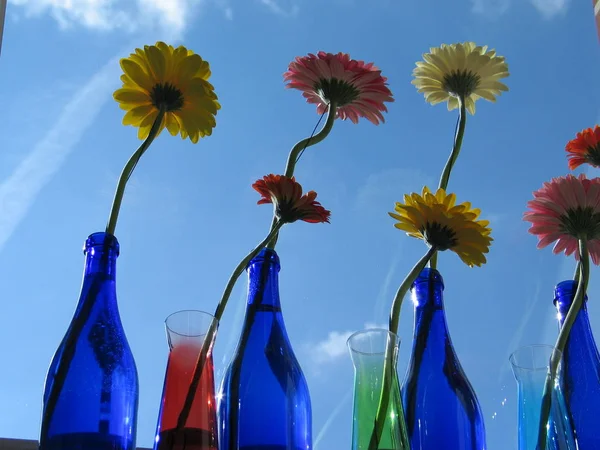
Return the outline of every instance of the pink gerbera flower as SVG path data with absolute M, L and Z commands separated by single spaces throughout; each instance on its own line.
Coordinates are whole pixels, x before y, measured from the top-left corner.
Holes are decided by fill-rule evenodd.
M 284 73 L 284 79 L 287 83 L 286 87 L 300 90 L 309 103 L 317 104 L 317 111 L 320 115 L 326 111 L 330 103 L 335 103 L 337 117 L 343 120 L 349 119 L 356 124 L 361 116 L 377 125 L 385 120 L 381 112 L 388 112 L 384 102 L 394 102 L 392 94 L 386 83 L 387 78 L 382 76 L 380 70 L 371 63 L 367 63 L 351 59 L 348 54 L 340 53 L 334 54 L 321 51 L 316 55 L 312 54 L 302 57 L 298 57 L 290 63 L 288 71 Z
M 578 177 L 569 174 L 565 177 L 554 178 L 551 182 L 546 182 L 541 189 L 533 193 L 534 199 L 529 201 L 527 205 L 529 209 L 524 215 L 524 220 L 532 223 L 529 232 L 539 237 L 538 248 L 542 248 L 556 241 L 553 249 L 554 253 L 564 252 L 567 256 L 575 253 L 575 257 L 579 260 L 578 244 L 579 238 L 587 241 L 591 258 L 595 265 L 600 265 L 600 178 L 588 179 L 582 174 Z

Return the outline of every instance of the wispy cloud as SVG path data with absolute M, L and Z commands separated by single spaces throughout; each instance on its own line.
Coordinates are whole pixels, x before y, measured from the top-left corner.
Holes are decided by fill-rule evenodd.
M 299 7 L 294 1 L 290 0 L 260 0 L 261 3 L 266 6 L 269 10 L 278 15 L 286 17 L 291 17 L 297 15 L 299 11 Z M 285 6 L 282 4 L 285 3 Z
M 0 184 L 0 250 L 4 245 L 20 222 L 25 216 L 41 190 L 55 175 L 81 138 L 84 133 L 92 124 L 105 102 L 111 98 L 110 93 L 118 79 L 118 65 L 116 57 L 108 63 L 83 86 L 77 90 L 69 102 L 64 107 L 57 120 L 45 137 L 35 146 L 33 150 L 17 167 L 11 175 Z
M 492 19 L 497 18 L 508 12 L 513 5 L 513 0 L 471 0 L 473 13 Z M 536 8 L 543 18 L 550 19 L 563 14 L 566 12 L 571 0 L 530 0 L 530 3 Z M 520 6 L 524 3 L 514 1 L 514 5 Z
M 473 13 L 481 15 L 490 18 L 495 18 L 500 16 L 504 14 L 508 11 L 511 4 L 511 0 L 471 0 Z
M 535 311 L 539 312 L 538 304 L 542 298 L 542 287 L 541 282 L 538 278 L 535 290 L 532 300 L 527 303 L 525 312 L 521 315 L 521 319 L 517 328 L 513 333 L 510 341 L 508 345 L 506 354 L 499 371 L 498 372 L 498 383 L 500 384 L 505 375 L 506 371 L 510 369 L 506 362 L 509 358 L 511 353 L 521 346 L 526 344 L 522 342 Z
M 331 331 L 325 339 L 316 343 L 312 348 L 312 355 L 314 362 L 319 364 L 326 363 L 332 363 L 348 353 L 347 342 L 348 338 L 357 330 L 348 330 L 344 331 Z M 383 324 L 378 324 L 367 322 L 364 327 L 365 329 L 370 328 L 387 328 L 387 325 Z
M 344 409 L 347 403 L 352 399 L 353 391 L 349 390 L 340 401 L 336 407 L 332 411 L 328 418 L 323 425 L 317 435 L 314 441 L 314 450 L 318 450 L 320 448 L 320 444 L 323 439 L 327 434 L 327 432 L 335 419 Z
M 26 17 L 33 17 L 45 14 L 51 15 L 59 24 L 61 28 L 66 29 L 75 26 L 81 26 L 97 30 L 108 31 L 117 29 L 132 32 L 143 30 L 153 26 L 167 30 L 175 34 L 183 32 L 194 12 L 194 7 L 204 4 L 206 0 L 8 0 L 11 4 L 22 7 Z
M 387 305 L 392 299 L 390 289 L 394 280 L 394 276 L 397 272 L 397 268 L 402 258 L 400 250 L 394 252 L 394 255 L 391 264 L 390 264 L 385 277 L 382 283 L 375 302 L 374 311 L 375 317 L 383 317 L 386 313 L 385 309 Z
M 371 209 L 380 211 L 382 207 L 389 208 L 393 208 L 395 202 L 402 200 L 403 194 L 410 192 L 421 192 L 424 185 L 433 185 L 433 178 L 429 175 L 418 169 L 412 168 L 391 168 L 369 175 L 364 184 L 357 192 L 356 207 L 359 209 Z
M 531 0 L 531 2 L 536 9 L 541 13 L 544 18 L 550 19 L 558 15 L 562 15 L 567 11 L 570 0 Z

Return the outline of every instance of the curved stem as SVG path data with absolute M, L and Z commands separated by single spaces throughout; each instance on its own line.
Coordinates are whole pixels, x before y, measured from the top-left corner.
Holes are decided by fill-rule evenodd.
M 332 129 L 333 127 L 337 112 L 337 106 L 335 102 L 330 102 L 326 122 L 321 130 L 316 135 L 312 135 L 296 143 L 290 152 L 288 158 L 284 175 L 290 177 L 294 176 L 295 167 L 301 154 L 307 147 L 318 144 L 326 138 Z M 278 234 L 275 234 L 272 240 L 267 245 L 268 248 L 275 249 L 278 238 Z M 271 231 L 275 227 L 277 220 L 274 216 L 271 226 Z
M 439 183 L 439 188 L 446 190 L 453 167 L 459 155 L 462 144 L 466 123 L 466 108 L 464 98 L 459 98 L 459 102 L 460 106 L 459 111 L 459 116 L 455 133 L 454 143 L 452 151 L 442 173 Z
M 164 107 L 161 107 L 150 131 L 148 136 L 140 146 L 133 154 L 127 162 L 120 176 L 114 198 L 108 222 L 106 228 L 106 233 L 113 235 L 115 230 L 122 201 L 126 185 L 138 162 L 142 156 L 159 133 L 165 113 Z
M 300 153 L 308 147 L 319 143 L 325 139 L 332 129 L 336 116 L 337 110 L 337 106 L 335 102 L 330 102 L 326 122 L 322 129 L 316 135 L 308 137 L 296 143 L 290 152 L 288 158 L 284 175 L 291 178 L 294 174 L 295 166 L 298 161 Z
M 437 247 L 433 246 L 428 249 L 427 253 L 423 256 L 411 270 L 400 286 L 394 298 L 389 320 L 389 331 L 397 335 L 401 307 L 405 296 L 412 284 L 433 256 L 437 251 Z
M 437 267 L 438 254 L 437 252 L 433 254 L 429 262 L 429 267 L 433 269 L 436 269 Z
M 558 371 L 558 367 L 568 340 L 571 329 L 583 304 L 584 299 L 589 279 L 589 254 L 586 240 L 580 238 L 579 243 L 580 261 L 579 265 L 580 269 L 580 275 L 575 296 L 563 323 L 554 349 L 550 360 L 550 364 L 544 387 L 538 431 L 537 450 L 546 450 L 547 434 L 547 425 L 549 418 L 551 406 L 553 388 Z
M 212 344 L 220 320 L 225 309 L 234 286 L 237 280 L 244 271 L 249 263 L 267 244 L 278 232 L 285 222 L 277 221 L 274 228 L 270 231 L 266 238 L 261 241 L 249 254 L 244 257 L 236 267 L 229 279 L 225 289 L 215 311 L 214 317 L 212 321 L 203 343 L 197 360 L 192 379 L 183 407 L 179 415 L 177 425 L 177 429 L 182 429 L 187 421 L 195 396 L 210 346 Z
M 386 353 L 383 370 L 384 374 L 383 379 L 380 399 L 369 444 L 369 450 L 377 450 L 382 435 L 389 403 L 391 391 L 392 374 L 394 369 L 394 344 L 388 337 L 388 342 L 386 348 Z M 393 301 L 389 322 L 389 332 L 397 334 L 400 312 L 404 297 L 417 277 L 437 251 L 436 247 L 430 247 L 427 252 L 417 263 L 411 270 L 400 286 Z M 405 420 L 402 417 L 398 420 Z

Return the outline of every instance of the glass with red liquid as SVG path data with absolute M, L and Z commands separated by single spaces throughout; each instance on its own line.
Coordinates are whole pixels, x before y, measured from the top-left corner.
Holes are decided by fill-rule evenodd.
M 154 450 L 218 450 L 217 426 L 212 348 L 214 342 L 210 343 L 207 357 L 190 411 L 184 426 L 178 427 L 178 422 L 192 379 L 196 363 L 207 332 L 214 317 L 204 311 L 186 310 L 171 314 L 165 321 L 168 344 L 170 350 L 165 378 L 154 446 Z

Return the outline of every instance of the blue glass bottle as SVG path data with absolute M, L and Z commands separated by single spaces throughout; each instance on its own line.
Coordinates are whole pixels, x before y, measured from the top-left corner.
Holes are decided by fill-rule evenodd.
M 563 391 L 566 403 L 572 422 L 579 450 L 593 450 L 600 449 L 600 356 L 592 332 L 586 305 L 587 295 L 571 329 L 568 341 L 563 352 Z M 561 327 L 574 298 L 578 284 L 571 280 L 560 282 L 556 287 L 554 302 L 557 308 Z
M 84 249 L 85 259 L 84 275 L 79 302 L 70 325 L 50 365 L 45 384 L 40 442 L 40 450 L 135 450 L 136 429 L 139 391 L 137 369 L 120 320 L 115 289 L 116 261 L 120 249 L 116 237 L 103 233 L 94 233 L 87 238 Z
M 482 450 L 486 449 L 484 422 L 482 412 L 474 391 L 461 366 L 454 349 L 449 334 L 444 310 L 443 297 L 444 284 L 441 274 L 435 269 L 424 269 L 412 285 L 412 297 L 415 308 L 415 324 L 412 354 L 402 389 L 403 403 L 411 448 L 415 450 Z
M 248 264 L 249 283 L 247 309 L 239 343 L 232 360 L 225 374 L 219 398 L 220 450 L 312 450 L 312 424 L 310 396 L 305 378 L 289 342 L 281 311 L 278 285 L 279 259 L 275 251 L 266 248 Z

